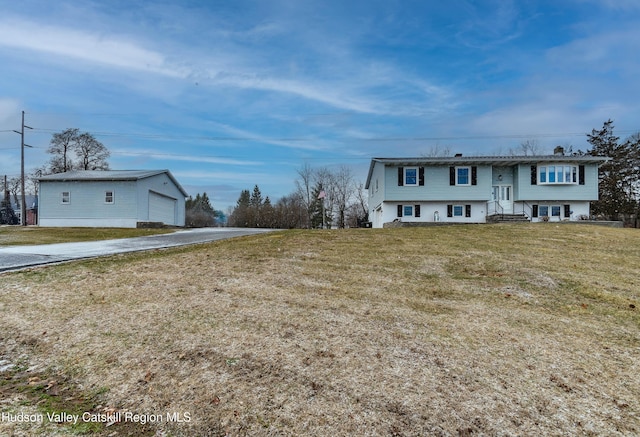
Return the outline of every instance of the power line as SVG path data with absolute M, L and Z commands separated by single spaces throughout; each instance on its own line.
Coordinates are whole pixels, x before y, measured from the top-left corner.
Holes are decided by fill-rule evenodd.
M 476 140 L 507 139 L 548 138 L 566 137 L 569 136 L 573 137 L 586 136 L 588 132 L 558 132 L 554 133 L 532 133 L 518 134 L 484 135 L 448 136 L 384 137 L 365 137 L 361 138 L 347 137 L 331 137 L 328 139 L 357 142 L 359 141 L 370 142 L 404 142 L 427 141 Z M 306 137 L 264 137 L 242 136 L 235 137 L 227 136 L 217 136 L 197 135 L 193 136 L 169 134 L 124 132 L 95 131 L 90 134 L 97 136 L 123 137 L 157 139 L 180 140 L 226 141 L 233 142 L 250 141 L 261 142 L 277 141 L 286 142 L 309 142 L 325 140 L 328 138 Z M 50 133 L 56 133 L 60 130 L 43 128 L 34 128 L 35 131 Z M 638 130 L 617 130 L 616 134 L 632 134 L 638 132 Z M 1 132 L 12 132 L 10 130 Z

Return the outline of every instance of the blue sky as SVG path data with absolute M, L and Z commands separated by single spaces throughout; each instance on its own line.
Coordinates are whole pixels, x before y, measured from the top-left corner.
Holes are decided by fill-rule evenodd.
M 18 176 L 20 137 L 10 130 L 19 129 L 21 110 L 26 111 L 26 124 L 35 128 L 26 132 L 26 170 L 44 164 L 51 134 L 73 126 L 92 133 L 112 151 L 112 169 L 170 169 L 190 194 L 206 191 L 218 210 L 234 204 L 242 189 L 252 189 L 255 183 L 274 200 L 295 190 L 296 170 L 308 162 L 313 168 L 350 166 L 357 180 L 364 181 L 371 157 L 421 156 L 437 147 L 468 155 L 506 153 L 526 139 L 535 139 L 547 153 L 559 144 L 586 149 L 585 134 L 611 117 L 615 122 L 616 133 L 623 138 L 640 130 L 640 2 L 635 0 L 477 1 L 332 0 L 176 1 L 0 0 L 0 175 Z

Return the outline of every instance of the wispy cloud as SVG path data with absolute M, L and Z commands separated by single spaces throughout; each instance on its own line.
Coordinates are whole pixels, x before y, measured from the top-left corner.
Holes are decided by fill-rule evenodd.
M 264 164 L 263 162 L 243 159 L 236 159 L 232 158 L 201 155 L 187 155 L 171 153 L 160 153 L 155 150 L 142 150 L 138 148 L 134 149 L 113 149 L 111 154 L 120 156 L 141 157 L 157 160 L 174 161 L 181 161 L 202 163 L 244 166 L 260 166 Z
M 159 74 L 178 78 L 187 76 L 188 71 L 168 64 L 165 56 L 158 52 L 147 49 L 124 37 L 76 29 L 46 25 L 13 17 L 5 17 L 0 20 L 0 46 L 29 50 L 57 56 L 73 58 L 81 61 L 100 64 L 117 68 L 121 68 Z

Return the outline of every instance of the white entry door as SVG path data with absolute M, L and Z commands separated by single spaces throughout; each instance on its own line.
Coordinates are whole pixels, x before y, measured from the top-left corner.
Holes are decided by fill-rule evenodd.
M 505 213 L 513 213 L 512 185 L 498 185 L 493 187 L 493 200 L 498 202 L 500 212 Z

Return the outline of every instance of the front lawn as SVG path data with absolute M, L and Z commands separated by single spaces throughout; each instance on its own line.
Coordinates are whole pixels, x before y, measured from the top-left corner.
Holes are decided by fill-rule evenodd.
M 45 404 L 60 411 L 89 410 L 89 414 L 129 413 L 130 420 L 90 428 L 89 432 L 105 435 L 118 432 L 128 435 L 412 435 L 639 435 L 640 431 L 640 238 L 639 230 L 550 224 L 473 225 L 427 228 L 327 231 L 283 231 L 176 249 L 103 258 L 0 275 L 0 358 L 17 366 L 3 372 L 5 383 L 0 411 L 38 413 Z M 42 423 L 0 423 L 0 433 L 75 433 L 73 426 L 53 424 L 45 419 Z M 133 421 L 133 413 L 147 422 Z
M 173 229 L 142 229 L 120 228 L 52 228 L 28 226 L 29 227 L 13 226 L 0 226 L 0 246 L 17 245 L 30 245 L 72 242 L 92 241 L 101 240 L 125 238 L 167 233 L 173 232 Z

